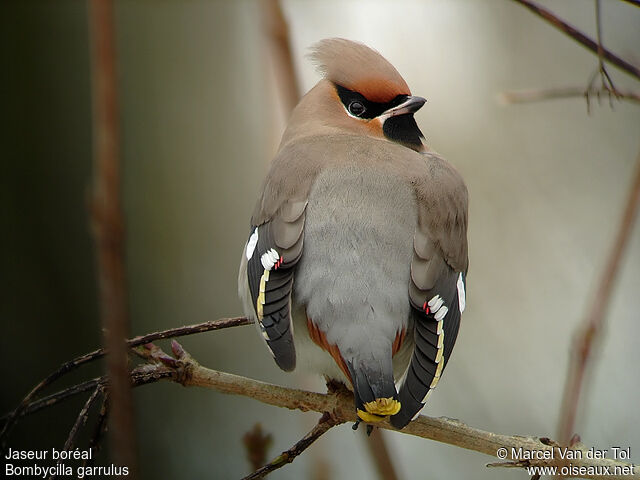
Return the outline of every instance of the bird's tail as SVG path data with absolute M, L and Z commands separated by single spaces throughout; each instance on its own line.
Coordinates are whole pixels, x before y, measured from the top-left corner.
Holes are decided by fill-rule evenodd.
M 399 412 L 401 407 L 393 378 L 393 369 L 391 359 L 391 352 L 378 358 L 358 358 L 345 360 L 350 374 L 354 391 L 356 411 L 359 418 L 366 422 L 378 422 L 390 415 L 394 415 Z

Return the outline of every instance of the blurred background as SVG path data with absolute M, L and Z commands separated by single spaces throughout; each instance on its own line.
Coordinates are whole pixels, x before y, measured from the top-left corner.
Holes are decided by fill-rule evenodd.
M 586 85 L 598 62 L 595 56 L 515 3 L 507 0 L 339 1 L 282 1 L 289 27 L 295 69 L 303 94 L 320 79 L 305 55 L 314 42 L 334 35 L 361 41 L 379 50 L 402 74 L 414 93 L 429 99 L 416 118 L 430 145 L 462 172 L 470 192 L 470 261 L 467 307 L 453 358 L 423 414 L 457 418 L 472 426 L 497 433 L 555 437 L 573 330 L 585 315 L 616 230 L 640 144 L 640 109 L 636 103 L 593 101 L 590 116 L 583 98 L 504 106 L 496 100 L 500 91 Z M 116 23 L 123 199 L 129 298 L 133 335 L 242 313 L 236 292 L 237 268 L 260 185 L 288 118 L 265 41 L 265 20 L 259 4 L 253 1 L 161 1 L 117 0 Z M 4 2 L 0 8 L 1 185 L 0 412 L 11 410 L 34 384 L 66 360 L 100 346 L 95 259 L 87 209 L 92 164 L 90 65 L 86 2 L 82 0 Z M 250 472 L 241 437 L 258 421 L 274 438 L 269 458 L 287 449 L 313 426 L 319 415 L 269 407 L 253 400 L 161 382 L 134 391 L 142 478 L 238 478 Z M 631 447 L 631 462 L 640 463 L 640 347 L 640 227 L 636 224 L 626 253 L 576 427 L 584 443 L 600 448 Z M 185 338 L 182 345 L 205 366 L 266 381 L 325 391 L 321 379 L 280 372 L 253 328 L 244 327 Z M 527 478 L 523 471 L 485 469 L 489 456 L 388 431 L 386 438 L 401 478 Z M 295 462 L 273 474 L 271 478 L 373 478 L 375 474 L 362 432 L 345 425 L 331 430 Z M 19 425 L 8 443 L 15 449 L 61 447 L 84 399 L 34 415 Z M 635 65 L 640 64 L 640 9 L 619 0 L 601 2 L 604 45 Z M 540 2 L 595 39 L 593 1 Z M 640 89 L 628 75 L 608 67 L 617 88 Z M 100 366 L 93 366 L 62 384 L 100 373 Z

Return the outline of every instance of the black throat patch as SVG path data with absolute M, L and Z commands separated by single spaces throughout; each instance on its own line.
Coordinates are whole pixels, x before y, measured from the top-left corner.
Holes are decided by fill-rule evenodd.
M 415 150 L 420 150 L 423 145 L 421 141 L 424 137 L 415 120 L 413 114 L 404 114 L 390 117 L 383 123 L 383 134 L 390 140 L 397 142 Z

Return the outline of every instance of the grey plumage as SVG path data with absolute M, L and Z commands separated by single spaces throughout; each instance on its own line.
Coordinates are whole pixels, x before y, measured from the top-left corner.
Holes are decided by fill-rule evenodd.
M 327 343 L 337 346 L 351 371 L 352 378 L 360 384 L 359 408 L 376 398 L 396 397 L 392 363 L 392 344 L 397 334 L 408 327 L 410 306 L 406 298 L 411 254 L 411 242 L 415 226 L 416 211 L 415 198 L 409 185 L 396 175 L 374 165 L 350 164 L 329 167 L 319 174 L 310 193 L 305 232 L 305 250 L 297 270 L 294 294 L 296 301 L 306 306 L 306 315 L 326 336 Z M 344 140 L 331 147 L 340 150 Z

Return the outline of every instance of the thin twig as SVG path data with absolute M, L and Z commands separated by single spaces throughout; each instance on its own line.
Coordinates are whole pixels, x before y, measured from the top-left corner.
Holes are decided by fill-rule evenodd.
M 64 450 L 69 450 L 73 449 L 80 428 L 85 425 L 88 418 L 89 410 L 98 398 L 103 392 L 102 387 L 98 386 L 87 400 L 79 413 L 75 423 L 74 424 L 64 445 Z
M 108 351 L 106 366 L 110 381 L 110 392 L 112 407 L 109 435 L 113 459 L 116 464 L 127 466 L 133 479 L 137 477 L 137 447 L 132 395 L 130 382 L 126 340 L 129 335 L 129 327 L 124 260 L 124 222 L 120 205 L 119 142 L 115 33 L 113 0 L 91 0 L 89 7 L 89 28 L 91 37 L 93 100 L 94 158 L 94 179 L 91 222 L 96 247 L 99 287 L 100 311 L 104 333 L 104 344 Z
M 85 425 L 89 414 L 89 410 L 98 398 L 103 392 L 102 386 L 97 386 L 80 411 L 64 445 L 63 450 L 66 451 L 72 450 L 75 445 L 76 439 L 80 429 Z M 54 473 L 49 476 L 49 480 L 55 479 L 58 476 Z M 57 461 L 57 465 L 61 465 L 62 461 L 61 459 Z
M 106 383 L 106 377 L 96 377 L 96 378 L 77 384 L 27 404 L 21 413 L 22 416 L 34 413 L 42 409 L 54 406 L 70 397 L 86 392 Z
M 283 452 L 269 463 L 260 468 L 249 475 L 243 478 L 243 480 L 252 480 L 262 478 L 273 471 L 282 467 L 291 462 L 304 451 L 321 436 L 333 427 L 341 423 L 330 414 L 326 412 L 324 412 L 315 427 L 300 440 L 294 444 L 291 448 Z
M 599 89 L 592 89 L 585 91 L 584 87 L 556 87 L 558 88 L 540 89 L 533 89 L 501 92 L 498 96 L 498 101 L 505 105 L 521 103 L 529 103 L 547 100 L 553 100 L 565 98 L 584 98 L 585 95 L 598 97 L 606 92 Z M 615 90 L 620 100 L 626 100 L 635 103 L 640 103 L 640 93 L 628 91 Z
M 593 40 L 545 8 L 529 0 L 512 0 L 527 8 L 542 18 L 555 27 L 571 37 L 586 48 L 597 54 L 598 52 L 598 44 Z M 640 80 L 640 68 L 621 58 L 603 47 L 602 54 L 605 59 L 620 69 Z
M 599 68 L 602 73 L 604 70 L 604 59 L 603 61 L 604 48 L 602 43 L 601 10 L 601 5 L 600 0 L 595 0 L 596 28 L 597 52 Z
M 229 317 L 187 326 L 177 327 L 162 331 L 152 333 L 141 336 L 135 337 L 127 341 L 127 346 L 130 348 L 164 339 L 186 336 L 206 332 L 235 327 L 249 325 L 253 322 L 245 317 Z
M 105 391 L 102 404 L 99 412 L 98 419 L 94 428 L 94 431 L 89 441 L 88 447 L 92 452 L 90 458 L 83 461 L 83 466 L 87 466 L 92 465 L 95 459 L 96 455 L 100 450 L 102 437 L 106 429 L 109 408 L 108 406 L 109 396 L 107 391 Z
M 31 414 L 45 408 L 51 407 L 67 399 L 98 387 L 108 387 L 108 376 L 102 376 L 74 385 L 43 398 L 32 402 L 25 405 L 19 415 L 23 416 Z M 164 378 L 173 376 L 176 373 L 172 371 L 161 372 L 156 369 L 150 369 L 148 365 L 143 365 L 131 371 L 131 378 L 132 386 L 135 387 L 151 383 Z M 7 422 L 12 414 L 8 414 L 0 420 Z
M 0 436 L 2 443 L 2 452 L 4 452 L 7 437 L 19 417 L 48 406 L 47 401 L 53 400 L 61 392 L 39 400 L 34 400 L 40 392 L 66 374 L 85 364 L 103 357 L 107 351 L 101 348 L 80 356 L 63 364 L 39 383 L 27 394 L 16 408 L 3 418 L 4 424 Z M 230 317 L 187 326 L 177 327 L 132 338 L 127 341 L 127 347 L 131 348 L 158 340 L 191 335 L 205 332 L 252 324 L 246 317 Z M 54 400 L 53 404 L 58 403 Z
M 617 90 L 604 64 L 603 51 L 601 17 L 601 5 L 600 0 L 595 0 L 595 6 L 596 28 L 597 48 L 598 66 L 596 70 L 593 74 L 584 93 L 587 106 L 587 113 L 590 114 L 591 98 L 590 91 L 593 90 L 596 79 L 599 75 L 601 85 L 597 95 L 598 100 L 600 103 L 600 92 L 606 93 L 608 97 L 611 108 L 613 108 L 613 97 L 620 99 L 620 95 Z
M 568 442 L 574 432 L 576 417 L 588 364 L 595 342 L 600 338 L 600 334 L 604 326 L 605 316 L 623 256 L 635 222 L 640 201 L 640 151 L 636 160 L 636 169 L 615 239 L 612 245 L 606 265 L 600 277 L 595 294 L 591 296 L 591 303 L 587 311 L 587 315 L 583 323 L 578 329 L 573 346 L 572 355 L 565 385 L 558 429 L 558 437 L 562 443 Z

